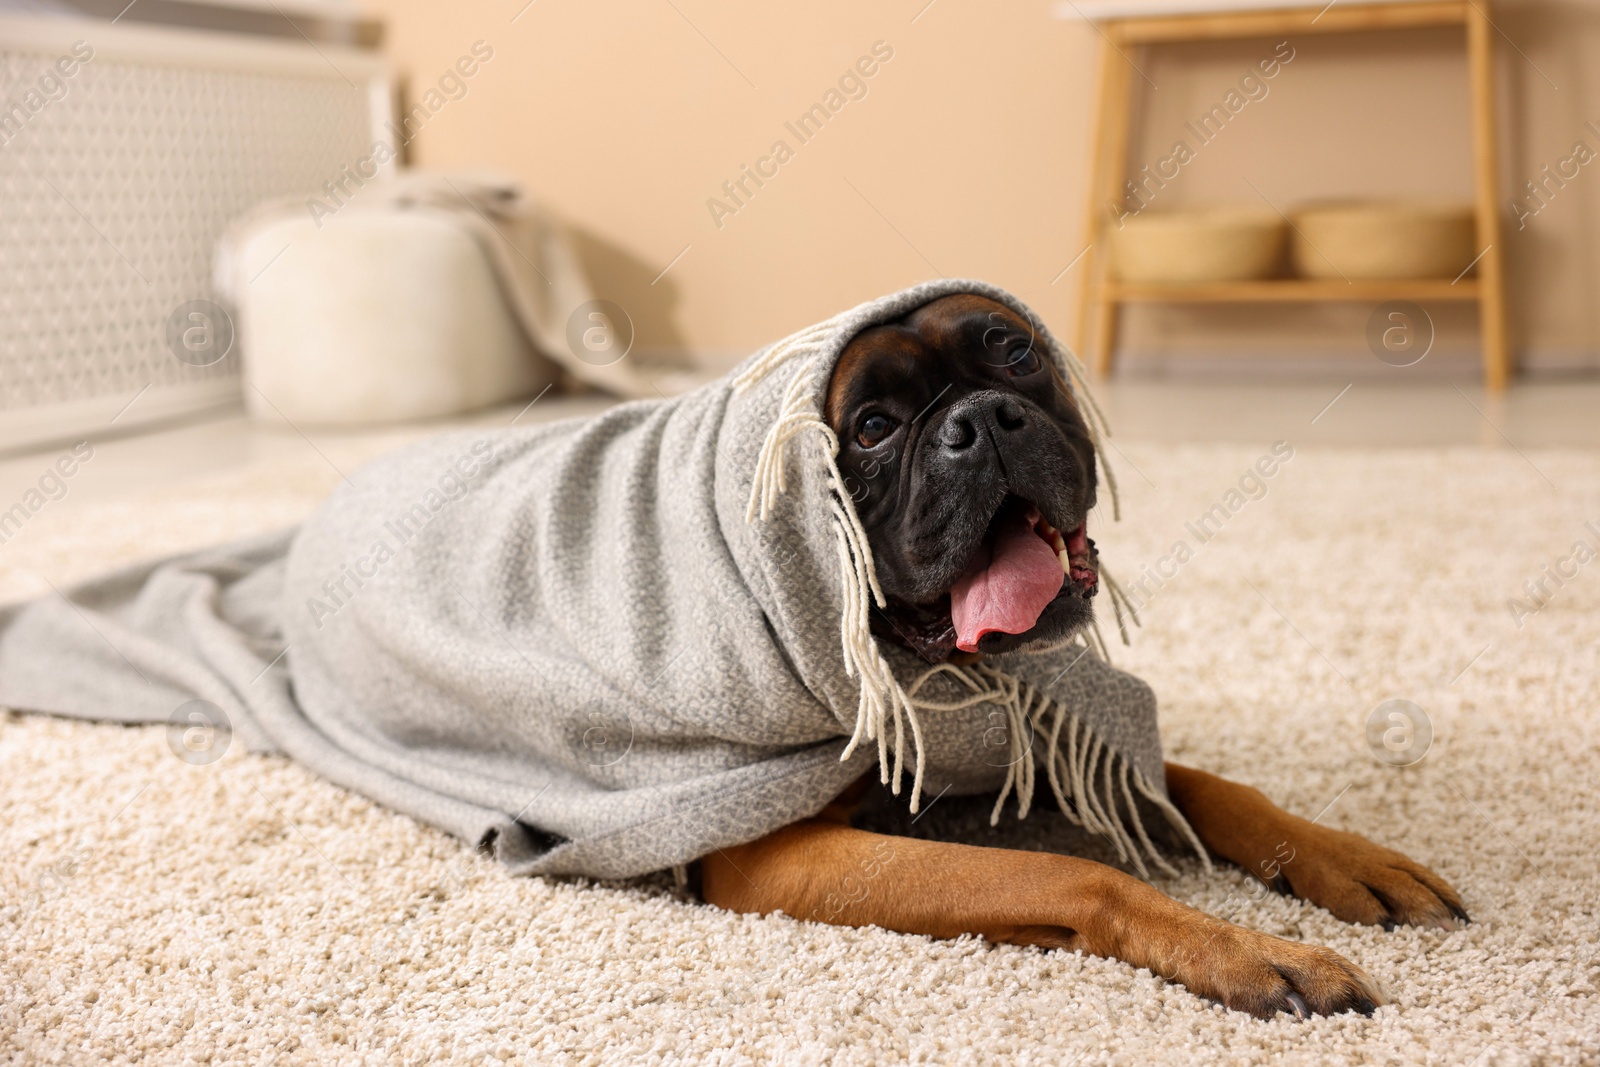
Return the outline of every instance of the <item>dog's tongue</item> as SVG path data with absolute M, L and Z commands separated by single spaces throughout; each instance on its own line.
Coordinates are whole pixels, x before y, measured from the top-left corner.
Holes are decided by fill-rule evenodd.
M 1060 590 L 1066 575 L 1053 548 L 1035 532 L 1028 516 L 1020 512 L 1003 519 L 992 540 L 951 588 L 951 613 L 959 650 L 977 652 L 980 638 L 991 631 L 1013 634 L 1029 631 Z

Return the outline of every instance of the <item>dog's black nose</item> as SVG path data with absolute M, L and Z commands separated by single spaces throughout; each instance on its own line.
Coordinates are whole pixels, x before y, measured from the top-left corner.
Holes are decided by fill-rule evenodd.
M 953 405 L 940 432 L 940 442 L 949 450 L 959 452 L 971 447 L 978 439 L 981 432 L 988 430 L 997 434 L 1013 433 L 1027 426 L 1026 412 L 1016 398 L 996 391 L 987 390 L 965 398 Z

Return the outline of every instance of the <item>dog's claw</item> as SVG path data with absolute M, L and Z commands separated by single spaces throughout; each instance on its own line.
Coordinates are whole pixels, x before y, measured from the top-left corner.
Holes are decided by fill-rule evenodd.
M 1314 826 L 1295 841 L 1295 859 L 1283 864 L 1282 872 L 1292 884 L 1295 895 L 1324 908 L 1345 921 L 1377 926 L 1389 932 L 1405 925 L 1454 930 L 1452 919 L 1467 921 L 1458 894 L 1437 874 L 1399 854 L 1351 833 Z
M 1277 938 L 1241 927 L 1226 925 L 1220 930 L 1207 923 L 1205 940 L 1185 957 L 1194 964 L 1171 976 L 1198 993 L 1265 1020 L 1284 1013 L 1299 1019 L 1355 1011 L 1369 1015 L 1384 998 L 1380 986 L 1359 967 L 1327 948 Z

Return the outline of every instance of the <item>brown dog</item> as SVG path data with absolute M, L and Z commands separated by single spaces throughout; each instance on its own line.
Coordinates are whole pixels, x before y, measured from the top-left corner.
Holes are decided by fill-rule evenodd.
M 889 608 L 874 615 L 879 637 L 900 642 L 934 663 L 1062 644 L 1088 622 L 1099 571 L 1084 524 L 1097 489 L 1090 431 L 1052 361 L 1038 353 L 1029 324 L 1007 308 L 974 295 L 954 295 L 931 302 L 897 323 L 874 327 L 853 338 L 836 365 L 824 414 L 840 440 L 840 462 L 867 533 Z M 1076 857 L 882 836 L 851 827 L 850 816 L 867 785 L 865 778 L 818 816 L 701 860 L 704 899 L 735 911 L 814 916 L 839 925 L 868 925 L 943 938 L 975 933 L 993 941 L 1081 950 L 1148 968 L 1228 1006 L 1257 1015 L 1371 1012 L 1383 997 L 1367 973 L 1330 950 L 1272 937 L 1208 916 L 1113 868 Z M 1168 794 L 1210 852 L 1352 923 L 1453 926 L 1467 915 L 1446 880 L 1400 854 L 1282 811 L 1257 790 L 1167 762 Z M 1006 531 L 1029 528 L 1060 556 L 1064 573 L 1031 593 L 1024 563 L 996 579 Z M 890 874 L 870 896 L 853 901 L 847 888 L 860 871 L 879 866 Z

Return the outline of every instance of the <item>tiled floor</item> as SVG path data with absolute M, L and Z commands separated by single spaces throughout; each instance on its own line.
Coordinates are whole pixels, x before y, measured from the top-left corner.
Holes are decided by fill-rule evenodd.
M 1335 380 L 1306 384 L 1125 380 L 1102 386 L 1098 391 L 1114 432 L 1114 444 L 1143 441 L 1252 443 L 1279 440 L 1334 446 L 1411 446 L 1478 445 L 1491 448 L 1571 447 L 1600 450 L 1600 379 L 1522 383 L 1502 397 L 1488 397 L 1471 382 L 1393 386 L 1360 381 L 1347 385 Z M 135 493 L 314 448 L 336 467 L 357 462 L 371 451 L 371 430 L 351 431 L 252 423 L 235 413 L 130 436 L 96 439 L 95 459 L 75 476 L 69 489 L 75 500 Z M 18 500 L 62 450 L 58 448 L 0 458 L 0 501 Z M 548 398 L 517 417 L 520 424 L 597 411 L 606 404 L 598 398 Z M 523 407 L 518 403 L 457 421 L 484 424 L 509 423 Z M 395 427 L 395 441 L 429 432 L 433 425 Z

